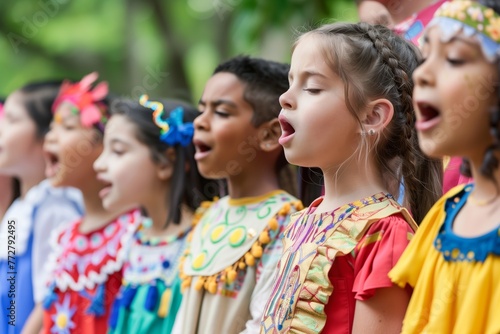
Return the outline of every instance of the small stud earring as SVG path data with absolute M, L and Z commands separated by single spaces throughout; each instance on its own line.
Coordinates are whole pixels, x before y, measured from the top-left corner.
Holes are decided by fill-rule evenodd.
M 265 147 L 268 149 L 271 147 L 270 143 L 266 143 Z
M 144 227 L 145 228 L 150 228 L 153 224 L 153 223 L 152 219 L 148 217 L 144 217 L 142 223 L 142 224 Z
M 368 135 L 371 136 L 373 136 L 375 134 L 375 130 L 373 129 L 369 129 L 368 131 Z

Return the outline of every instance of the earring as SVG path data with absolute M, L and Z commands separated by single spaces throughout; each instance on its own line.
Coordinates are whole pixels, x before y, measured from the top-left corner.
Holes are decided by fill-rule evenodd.
M 142 223 L 143 227 L 146 228 L 150 228 L 153 224 L 153 223 L 152 219 L 148 217 L 144 217 Z
M 375 134 L 375 130 L 373 129 L 369 129 L 368 131 L 368 135 L 371 136 L 373 136 Z
M 265 144 L 266 149 L 269 149 L 271 147 L 270 143 L 266 143 L 266 146 Z

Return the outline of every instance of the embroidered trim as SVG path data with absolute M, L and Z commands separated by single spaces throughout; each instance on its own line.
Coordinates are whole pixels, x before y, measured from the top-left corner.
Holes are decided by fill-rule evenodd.
M 233 283 L 236 279 L 240 271 L 244 270 L 248 266 L 254 266 L 256 263 L 256 259 L 260 259 L 262 257 L 265 246 L 271 242 L 270 233 L 279 229 L 278 217 L 286 217 L 289 213 L 293 205 L 296 210 L 302 210 L 304 205 L 299 201 L 295 201 L 291 203 L 285 203 L 275 216 L 273 216 L 269 221 L 266 228 L 261 232 L 257 240 L 252 245 L 249 251 L 248 251 L 237 261 L 222 271 L 213 275 L 207 276 L 199 276 L 195 284 L 195 290 L 205 290 L 212 294 L 216 294 L 219 281 L 220 282 L 225 282 L 229 284 Z M 180 276 L 182 280 L 182 289 L 183 291 L 191 285 L 192 281 L 192 276 L 189 276 L 184 273 L 184 264 L 186 259 L 189 254 L 189 249 L 187 249 L 181 260 L 180 269 Z M 193 230 L 188 237 L 192 238 Z
M 445 2 L 436 12 L 433 19 L 429 24 L 427 29 L 438 24 L 442 33 L 441 39 L 444 43 L 449 41 L 460 32 L 469 37 L 474 37 L 478 42 L 486 58 L 491 62 L 495 62 L 500 57 L 500 16 L 492 9 L 475 2 L 469 1 L 458 1 Z
M 466 238 L 456 235 L 453 231 L 453 224 L 457 215 L 465 204 L 470 193 L 473 188 L 473 184 L 464 187 L 461 191 L 454 196 L 447 199 L 445 203 L 445 220 L 434 242 L 434 246 L 443 256 L 446 261 L 453 262 L 484 262 L 490 254 L 496 255 L 500 255 L 500 227 L 480 236 L 472 238 Z
M 73 278 L 63 267 L 68 264 L 59 264 L 58 261 L 65 251 L 63 247 L 67 244 L 68 240 L 72 235 L 73 230 L 78 227 L 80 220 L 74 223 L 68 228 L 62 227 L 62 232 L 52 234 L 52 239 L 50 243 L 54 250 L 49 259 L 48 269 L 52 276 L 51 288 L 57 288 L 64 293 L 68 288 L 74 291 L 80 291 L 84 289 L 92 290 L 95 286 L 106 282 L 109 276 L 121 269 L 125 259 L 126 251 L 125 245 L 129 243 L 134 233 L 137 229 L 141 221 L 141 213 L 137 210 L 121 216 L 113 222 L 116 224 L 122 224 L 122 226 L 115 226 L 122 229 L 125 224 L 125 231 L 118 240 L 118 244 L 116 256 L 108 261 L 100 267 L 98 272 L 92 270 L 85 275 L 79 275 L 76 282 Z M 61 243 L 57 243 L 61 237 Z M 60 273 L 55 272 L 60 269 Z

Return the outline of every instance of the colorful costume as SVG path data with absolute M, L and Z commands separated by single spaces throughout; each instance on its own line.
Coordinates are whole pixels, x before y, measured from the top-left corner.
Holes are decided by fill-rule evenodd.
M 460 237 L 453 232 L 453 223 L 458 213 L 466 202 L 473 185 L 455 187 L 434 205 L 426 217 L 414 239 L 390 274 L 391 279 L 400 286 L 411 285 L 414 290 L 403 324 L 403 333 L 500 333 L 500 318 L 497 313 L 500 302 L 500 227 L 479 237 L 469 238 Z
M 284 236 L 284 251 L 279 264 L 279 273 L 275 279 L 272 295 L 266 306 L 262 323 L 261 333 L 284 333 L 288 332 L 319 333 L 351 333 L 356 300 L 365 300 L 371 298 L 377 289 L 393 286 L 387 274 L 396 262 L 408 243 L 416 226 L 406 209 L 399 206 L 392 196 L 381 193 L 343 206 L 331 212 L 314 214 L 314 212 L 323 199 L 319 198 L 312 203 L 310 208 L 294 214 Z
M 181 307 L 177 317 L 173 333 L 191 334 L 196 333 L 238 333 L 245 330 L 253 333 L 258 331 L 265 301 L 269 298 L 272 281 L 281 252 L 281 240 L 282 232 L 289 220 L 290 213 L 301 207 L 300 201 L 280 189 L 259 197 L 236 199 L 225 197 L 214 203 L 201 218 L 200 222 L 193 231 L 192 238 L 186 257 L 181 267 L 185 290 Z
M 442 4 L 449 0 L 439 0 L 419 12 L 418 12 L 399 24 L 394 28 L 394 31 L 413 43 L 413 44 L 417 45 L 419 44 L 419 40 L 425 28 L 432 19 L 435 12 Z
M 125 251 L 124 246 L 128 243 L 141 220 L 141 216 L 138 210 L 121 216 L 100 229 L 87 233 L 83 233 L 79 231 L 81 220 L 79 220 L 61 232 L 54 235 L 53 245 L 55 249 L 47 271 L 51 274 L 49 282 L 50 291 L 43 302 L 44 309 L 44 325 L 42 333 L 71 333 L 78 323 L 78 330 L 83 334 L 101 334 L 107 332 L 110 310 L 121 285 L 122 273 Z
M 134 334 L 147 333 L 170 333 L 172 329 L 182 298 L 181 291 L 181 281 L 178 275 L 180 259 L 185 249 L 186 237 L 191 228 L 179 234 L 162 239 L 154 238 L 146 239 L 141 229 L 135 234 L 127 254 L 127 260 L 124 266 L 124 278 L 120 293 L 114 304 L 110 324 L 110 333 L 130 333 Z
M 391 279 L 401 286 L 409 285 L 415 288 L 403 324 L 403 333 L 500 333 L 500 317 L 498 317 L 498 307 L 500 300 L 500 227 L 481 236 L 473 237 L 462 237 L 454 233 L 453 226 L 456 217 L 467 201 L 469 195 L 474 185 L 454 187 L 430 210 L 412 242 L 390 274 Z M 439 8 L 429 26 L 440 30 L 440 39 L 444 44 L 460 34 L 476 41 L 487 61 L 496 64 L 500 58 L 500 15 L 492 9 L 472 1 L 451 1 L 444 4 Z
M 48 242 L 48 235 L 56 228 L 72 221 L 83 214 L 83 206 L 80 192 L 74 189 L 64 188 L 55 189 L 51 186 L 50 181 L 46 180 L 29 190 L 24 198 L 15 200 L 6 213 L 0 225 L 0 277 L 1 281 L 0 288 L 0 333 L 11 334 L 20 333 L 35 304 L 42 301 L 45 291 L 43 268 L 46 259 L 50 253 L 50 246 Z

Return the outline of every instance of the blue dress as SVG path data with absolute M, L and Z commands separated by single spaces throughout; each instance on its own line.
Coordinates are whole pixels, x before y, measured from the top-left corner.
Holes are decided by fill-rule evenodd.
M 17 199 L 9 208 L 5 214 L 0 225 L 0 334 L 16 334 L 20 333 L 34 306 L 43 298 L 45 282 L 43 267 L 48 255 L 49 246 L 48 242 L 51 231 L 62 224 L 71 222 L 83 214 L 83 208 L 81 194 L 77 190 L 60 188 L 56 189 L 51 187 L 47 179 L 29 190 L 24 199 Z

